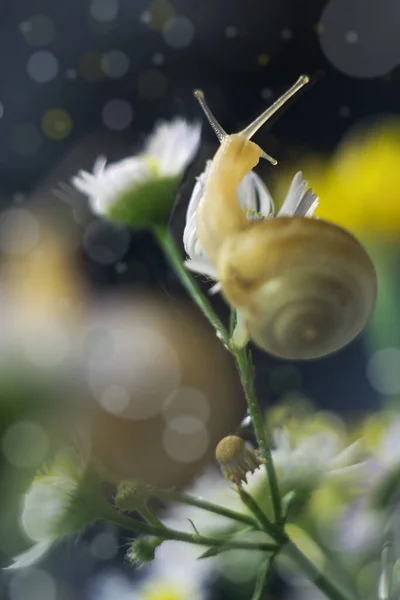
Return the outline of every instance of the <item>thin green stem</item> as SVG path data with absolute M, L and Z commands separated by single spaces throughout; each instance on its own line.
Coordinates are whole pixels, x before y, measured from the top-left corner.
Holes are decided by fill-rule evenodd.
M 252 419 L 255 434 L 261 455 L 266 461 L 266 470 L 269 481 L 275 521 L 281 524 L 282 518 L 280 496 L 277 478 L 274 468 L 263 417 L 259 407 L 258 401 L 254 387 L 251 359 L 251 354 L 247 355 L 246 349 L 229 348 L 230 337 L 228 332 L 214 311 L 210 303 L 204 296 L 193 278 L 183 264 L 182 257 L 172 236 L 165 227 L 154 227 L 153 231 L 160 245 L 164 251 L 171 265 L 192 298 L 204 315 L 214 327 L 219 337 L 234 356 L 248 405 L 249 413 Z
M 104 515 L 104 519 L 137 533 L 147 534 L 167 540 L 174 540 L 188 543 L 213 547 L 222 547 L 231 549 L 254 550 L 267 552 L 276 551 L 278 545 L 267 543 L 261 543 L 243 542 L 232 540 L 226 538 L 219 538 L 182 532 L 165 527 L 157 527 L 126 516 L 114 510 L 110 510 Z
M 260 525 L 265 532 L 272 536 L 277 543 L 285 543 L 287 539 L 283 531 L 279 526 L 275 524 L 270 521 L 265 513 L 251 495 L 247 493 L 243 488 L 239 488 L 238 492 L 240 496 L 242 501 L 249 510 L 253 513 L 257 520 Z
M 165 501 L 166 500 L 180 503 L 196 507 L 222 516 L 235 521 L 243 523 L 250 526 L 254 529 L 260 529 L 257 521 L 250 516 L 229 509 L 196 497 L 190 495 L 180 491 L 155 488 L 151 490 L 151 497 L 155 497 Z
M 260 409 L 255 389 L 254 382 L 251 354 L 244 349 L 231 349 L 234 355 L 236 360 L 240 377 L 246 398 L 249 413 L 251 417 L 255 435 L 261 456 L 265 459 L 265 466 L 269 483 L 274 514 L 275 522 L 281 525 L 283 521 L 282 518 L 281 497 L 277 478 L 272 457 L 270 441 L 267 436 L 267 429 L 264 417 Z
M 137 511 L 144 520 L 148 523 L 154 526 L 159 527 L 164 527 L 163 523 L 159 520 L 157 516 L 153 514 L 153 513 L 144 503 L 143 505 L 140 509 L 136 508 Z
M 189 294 L 203 314 L 215 329 L 218 336 L 227 347 L 229 343 L 229 333 L 219 318 L 214 311 L 211 304 L 208 300 L 202 293 L 196 282 L 185 267 L 183 263 L 182 257 L 172 236 L 166 228 L 154 226 L 153 230 L 154 234 L 165 254 L 171 266 L 176 273 Z
M 315 586 L 332 600 L 354 600 L 352 596 L 350 596 L 343 590 L 338 587 L 313 564 L 299 549 L 290 539 L 288 543 L 281 548 L 283 554 L 290 558 Z

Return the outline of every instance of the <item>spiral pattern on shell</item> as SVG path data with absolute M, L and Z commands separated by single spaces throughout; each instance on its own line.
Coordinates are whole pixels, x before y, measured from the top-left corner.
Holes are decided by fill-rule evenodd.
M 377 284 L 375 269 L 365 249 L 350 233 L 328 222 L 304 217 L 284 217 L 257 223 L 228 240 L 220 257 L 219 266 L 223 291 L 232 305 L 243 312 L 251 339 L 260 347 L 275 356 L 287 359 L 307 359 L 325 356 L 340 349 L 349 343 L 361 332 L 372 313 L 375 305 Z

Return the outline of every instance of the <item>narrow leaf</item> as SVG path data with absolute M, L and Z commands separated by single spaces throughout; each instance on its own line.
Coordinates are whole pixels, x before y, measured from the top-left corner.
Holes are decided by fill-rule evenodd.
M 272 564 L 273 557 L 269 556 L 262 564 L 259 571 L 256 581 L 254 592 L 251 600 L 261 600 L 269 577 L 270 571 Z

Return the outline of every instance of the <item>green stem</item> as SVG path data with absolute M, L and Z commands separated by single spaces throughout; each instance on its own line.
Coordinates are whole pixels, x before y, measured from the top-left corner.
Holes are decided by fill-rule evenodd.
M 266 552 L 276 551 L 277 544 L 244 542 L 206 536 L 177 531 L 166 527 L 157 527 L 126 516 L 113 510 L 110 510 L 102 517 L 106 520 L 114 523 L 120 526 L 135 532 L 159 537 L 165 540 L 174 540 L 188 543 L 213 547 L 222 547 L 231 549 L 254 550 Z
M 286 536 L 281 528 L 270 521 L 265 513 L 251 495 L 247 493 L 243 488 L 239 488 L 238 492 L 240 496 L 242 501 L 249 510 L 253 513 L 263 530 L 267 533 L 272 536 L 277 543 L 285 543 L 287 540 Z
M 379 592 L 378 594 L 379 600 L 391 600 L 392 596 L 393 580 L 393 566 L 395 561 L 394 557 L 392 536 L 393 537 L 391 528 L 392 524 L 389 520 L 386 530 L 385 540 L 382 548 L 381 557 L 381 573 L 379 581 Z
M 171 266 L 176 273 L 189 294 L 203 314 L 215 329 L 218 337 L 222 340 L 227 347 L 229 343 L 229 333 L 214 311 L 211 304 L 201 291 L 197 284 L 183 264 L 182 257 L 176 244 L 174 239 L 167 229 L 163 227 L 154 226 L 153 231 L 156 238 L 164 252 Z
M 255 435 L 261 456 L 265 459 L 265 466 L 269 483 L 274 514 L 275 522 L 281 525 L 283 521 L 282 516 L 281 499 L 278 482 L 273 462 L 270 442 L 267 437 L 267 430 L 265 420 L 260 409 L 254 385 L 253 370 L 251 356 L 245 349 L 231 349 L 234 355 L 237 363 L 240 377 L 246 398 L 249 413 L 251 417 Z
M 290 539 L 287 544 L 282 547 L 282 553 L 289 557 L 316 587 L 325 594 L 332 600 L 352 600 L 354 599 L 343 590 L 338 588 L 331 580 L 318 570 L 318 569 L 299 549 Z
M 191 496 L 185 493 L 173 490 L 161 489 L 156 488 L 151 491 L 151 496 L 159 498 L 161 500 L 168 500 L 192 506 L 208 511 L 250 526 L 254 529 L 258 529 L 259 527 L 257 522 L 252 517 L 229 509 L 204 500 L 202 499 Z

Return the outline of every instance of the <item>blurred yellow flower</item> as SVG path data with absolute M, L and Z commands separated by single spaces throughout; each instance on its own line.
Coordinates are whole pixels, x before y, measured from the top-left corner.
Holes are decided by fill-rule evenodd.
M 316 211 L 315 216 L 329 220 L 342 226 L 357 234 L 371 236 L 388 235 L 395 236 L 400 234 L 400 120 L 393 117 L 379 122 L 369 127 L 359 128 L 348 135 L 340 145 L 331 159 L 325 159 L 319 156 L 302 157 L 302 166 L 305 177 L 320 198 L 320 203 Z M 286 176 L 283 182 L 278 182 L 279 190 L 287 184 Z

